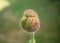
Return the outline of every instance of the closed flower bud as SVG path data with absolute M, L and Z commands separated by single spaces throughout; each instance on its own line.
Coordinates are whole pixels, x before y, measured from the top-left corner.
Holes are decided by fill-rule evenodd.
M 26 10 L 24 13 L 24 14 L 21 20 L 20 19 L 20 24 L 23 29 L 29 32 L 34 32 L 40 28 L 40 22 L 38 16 L 36 12 L 32 10 Z

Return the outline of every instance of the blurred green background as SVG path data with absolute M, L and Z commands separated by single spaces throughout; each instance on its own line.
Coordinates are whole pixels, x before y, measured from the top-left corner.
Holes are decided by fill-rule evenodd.
M 38 14 L 40 19 L 41 24 L 40 28 L 36 33 L 35 35 L 36 43 L 60 43 L 60 37 L 59 39 L 60 35 L 59 36 L 60 28 L 60 14 L 59 11 L 60 7 L 59 3 L 60 5 L 59 0 L 8 0 L 10 4 L 9 6 L 0 11 L 0 43 L 27 43 L 27 42 L 29 39 L 30 38 L 29 33 L 28 33 L 24 31 L 20 28 L 20 18 L 22 17 L 23 13 L 26 9 L 31 9 L 35 10 Z

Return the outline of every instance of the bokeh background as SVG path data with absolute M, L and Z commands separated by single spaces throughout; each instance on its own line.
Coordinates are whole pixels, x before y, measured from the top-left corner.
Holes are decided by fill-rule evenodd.
M 0 0 L 0 43 L 27 43 L 30 37 L 29 33 L 24 31 L 20 28 L 20 18 L 22 17 L 23 13 L 26 9 L 31 9 L 35 10 L 38 14 L 40 19 L 41 24 L 40 28 L 36 33 L 35 35 L 36 43 L 60 43 L 60 34 L 59 36 L 60 32 L 60 11 L 59 13 L 60 5 L 60 1 L 58 0 L 2 0 L 4 1 Z M 7 4 L 3 2 L 5 2 L 8 1 L 8 3 Z M 4 5 L 4 4 L 8 6 L 7 7 L 5 6 Z

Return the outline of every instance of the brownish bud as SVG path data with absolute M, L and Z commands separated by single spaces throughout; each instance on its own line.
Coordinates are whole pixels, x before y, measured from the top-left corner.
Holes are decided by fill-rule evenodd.
M 40 27 L 40 23 L 37 13 L 34 11 L 29 9 L 29 10 L 24 11 L 24 14 L 21 20 L 20 21 L 21 27 L 25 30 L 29 32 L 33 32 L 37 31 Z M 23 18 L 24 18 L 24 19 L 23 20 Z

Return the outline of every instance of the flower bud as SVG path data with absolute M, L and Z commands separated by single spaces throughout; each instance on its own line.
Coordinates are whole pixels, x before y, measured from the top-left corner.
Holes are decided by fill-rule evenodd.
M 21 27 L 25 30 L 29 32 L 34 32 L 40 28 L 40 22 L 38 16 L 36 12 L 32 10 L 26 10 L 24 13 L 24 14 L 21 20 L 20 21 Z M 23 18 L 24 18 L 24 19 L 23 20 Z

